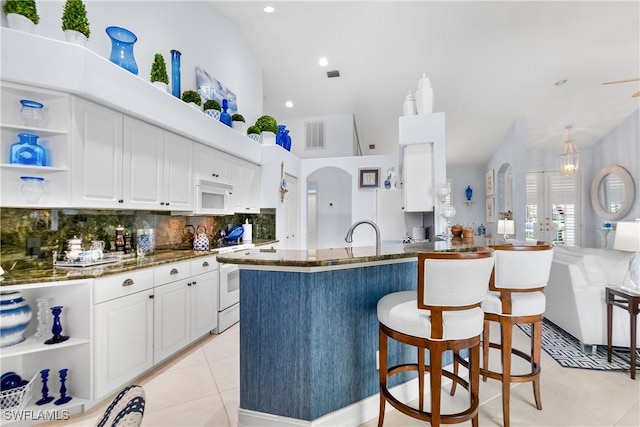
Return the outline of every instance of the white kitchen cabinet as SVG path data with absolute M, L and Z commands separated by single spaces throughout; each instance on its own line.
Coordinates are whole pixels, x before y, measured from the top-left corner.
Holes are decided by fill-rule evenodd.
M 121 207 L 124 202 L 122 193 L 123 179 L 123 136 L 122 132 L 123 118 L 122 114 L 74 96 L 72 100 L 73 109 L 72 144 L 73 148 L 72 152 L 73 202 L 74 207 Z
M 260 213 L 260 196 L 261 174 L 260 166 L 238 158 L 235 158 L 233 163 L 232 180 L 234 187 L 234 211 L 237 213 Z
M 74 184 L 73 197 L 74 207 L 113 208 L 166 210 L 191 210 L 193 206 L 193 142 L 149 124 L 74 96 L 73 101 L 73 178 Z
M 183 279 L 171 283 L 156 287 L 154 290 L 154 363 L 158 363 L 170 356 L 190 343 L 190 314 L 189 310 L 191 294 L 190 291 L 190 283 L 188 279 Z
M 433 144 L 427 143 L 404 146 L 403 163 L 403 172 L 404 204 L 406 212 L 432 212 L 434 208 L 433 160 Z
M 191 261 L 191 303 L 190 307 L 191 317 L 190 340 L 192 342 L 213 330 L 217 327 L 218 289 L 218 271 L 219 267 L 217 262 L 215 256 L 202 258 Z
M 228 183 L 231 183 L 231 173 L 233 161 L 233 157 L 225 153 L 204 144 L 194 143 L 194 173 L 196 176 L 210 180 Z
M 191 210 L 193 206 L 193 177 L 193 142 L 187 139 L 166 131 L 142 121 L 124 116 L 124 196 L 126 207 L 137 209 L 172 210 Z
M 0 130 L 1 134 L 0 153 L 0 204 L 5 207 L 30 207 L 39 206 L 68 207 L 71 202 L 71 181 L 69 169 L 70 161 L 70 143 L 69 132 L 70 98 L 68 94 L 5 82 L 1 82 L 0 91 Z M 18 133 L 30 133 L 38 136 L 37 143 L 47 151 L 47 166 L 39 166 L 10 164 L 10 146 L 19 140 Z M 22 106 L 20 102 L 23 98 L 43 103 L 44 121 L 37 127 L 26 126 L 20 114 Z M 28 203 L 21 191 L 21 176 L 34 176 L 44 178 L 44 193 L 37 204 Z
M 5 347 L 0 350 L 0 364 L 3 372 L 14 371 L 26 380 L 37 376 L 32 387 L 33 395 L 37 399 L 32 399 L 24 409 L 38 411 L 58 410 L 81 411 L 92 401 L 91 378 L 91 341 L 92 337 L 91 320 L 91 303 L 90 298 L 92 281 L 82 280 L 74 281 L 52 282 L 10 286 L 11 290 L 19 290 L 32 309 L 32 318 L 24 334 L 25 340 L 20 343 Z M 70 336 L 68 340 L 52 345 L 47 345 L 33 337 L 38 325 L 37 313 L 38 309 L 36 298 L 49 298 L 51 308 L 58 305 L 63 307 L 60 319 L 63 330 L 61 335 Z M 58 407 L 52 402 L 42 406 L 35 405 L 35 401 L 41 396 L 41 378 L 39 372 L 44 369 L 49 369 L 48 387 L 50 395 L 58 399 L 60 387 L 59 370 L 68 369 L 66 385 L 68 395 L 73 396 L 71 401 Z M 52 337 L 49 333 L 46 338 Z M 0 424 L 5 424 L 3 419 Z
M 284 238 L 279 248 L 284 249 L 298 249 L 298 239 L 297 235 L 298 221 L 297 186 L 297 179 L 294 177 L 289 175 L 285 175 L 285 179 L 287 183 L 287 194 L 286 192 L 282 204 L 281 210 L 283 218 L 281 223 L 284 229 Z

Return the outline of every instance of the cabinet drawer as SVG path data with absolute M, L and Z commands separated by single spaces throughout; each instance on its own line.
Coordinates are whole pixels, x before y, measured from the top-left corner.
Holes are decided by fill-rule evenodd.
M 155 286 L 159 286 L 168 283 L 187 278 L 191 275 L 190 272 L 190 261 L 168 264 L 160 266 L 154 268 L 154 278 Z
M 96 279 L 94 282 L 94 305 L 106 301 L 124 296 L 147 289 L 153 288 L 154 284 L 154 279 L 152 269 L 147 269 Z
M 217 271 L 219 267 L 215 256 L 209 256 L 195 259 L 191 261 L 191 276 L 207 273 L 208 272 Z

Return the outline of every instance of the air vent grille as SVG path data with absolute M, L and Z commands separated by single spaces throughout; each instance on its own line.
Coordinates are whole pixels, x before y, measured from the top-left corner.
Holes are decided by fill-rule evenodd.
M 305 149 L 325 149 L 325 123 L 322 121 L 318 122 L 305 122 Z

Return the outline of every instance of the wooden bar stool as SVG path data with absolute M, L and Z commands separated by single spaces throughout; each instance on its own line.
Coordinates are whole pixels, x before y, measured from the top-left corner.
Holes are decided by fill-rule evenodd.
M 542 410 L 540 390 L 542 320 L 546 305 L 545 295 L 542 291 L 548 282 L 553 255 L 553 244 L 539 242 L 535 245 L 514 246 L 510 245 L 499 245 L 491 246 L 495 251 L 495 270 L 488 297 L 481 303 L 484 311 L 483 352 L 483 366 L 480 371 L 484 381 L 488 377 L 502 381 L 503 427 L 510 426 L 510 383 L 532 382 L 535 401 L 537 409 Z M 532 324 L 531 345 L 530 355 L 512 347 L 513 326 L 520 324 Z M 531 363 L 531 372 L 516 375 L 512 374 L 512 354 L 520 357 Z M 489 371 L 489 347 L 501 350 L 502 372 Z M 501 344 L 490 342 L 490 325 L 491 321 L 500 323 Z M 454 372 L 457 372 L 457 364 L 461 359 L 456 355 L 454 359 Z M 454 384 L 451 391 L 456 389 Z
M 480 337 L 483 326 L 483 312 L 479 305 L 487 294 L 494 263 L 491 249 L 480 247 L 477 252 L 444 253 L 418 253 L 418 280 L 417 291 L 396 292 L 385 296 L 378 302 L 377 313 L 379 322 L 380 386 L 380 409 L 378 426 L 383 426 L 386 401 L 401 412 L 416 419 L 430 422 L 432 426 L 463 422 L 471 419 L 474 427 L 478 425 L 480 349 Z M 417 409 L 399 401 L 387 388 L 387 382 L 392 376 L 407 371 L 418 371 L 419 405 Z M 443 374 L 469 391 L 470 404 L 466 410 L 452 414 L 441 414 L 441 383 Z M 447 350 L 458 350 L 470 348 L 470 370 L 469 381 L 442 369 L 442 354 Z M 388 368 L 387 353 L 388 337 L 401 343 L 417 347 L 417 363 L 401 364 Z M 431 411 L 424 411 L 424 371 L 430 371 Z M 430 365 L 425 367 L 425 349 L 429 349 Z

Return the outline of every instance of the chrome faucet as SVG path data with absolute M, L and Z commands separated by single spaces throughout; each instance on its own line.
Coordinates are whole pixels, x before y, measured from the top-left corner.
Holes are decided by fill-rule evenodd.
M 376 234 L 376 252 L 379 253 L 380 245 L 380 232 L 379 228 L 373 221 L 367 220 L 361 220 L 354 223 L 349 229 L 346 235 L 345 240 L 348 244 L 353 242 L 353 233 L 355 229 L 358 226 L 362 224 L 367 224 L 371 225 L 374 229 Z

